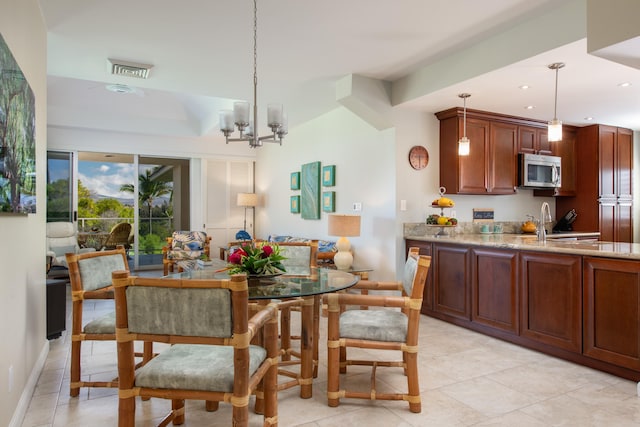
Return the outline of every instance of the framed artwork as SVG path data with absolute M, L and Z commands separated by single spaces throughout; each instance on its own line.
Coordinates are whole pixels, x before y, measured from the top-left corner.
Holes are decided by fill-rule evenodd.
M 323 192 L 322 201 L 322 208 L 324 212 L 335 212 L 335 191 L 329 191 L 327 192 Z
M 326 187 L 330 187 L 335 186 L 335 165 L 332 165 L 328 166 L 324 166 L 322 170 L 322 185 Z
M 290 212 L 293 213 L 300 213 L 300 196 L 296 195 L 297 196 L 291 196 L 290 199 Z
M 21 214 L 36 213 L 35 110 L 35 96 L 18 64 L 0 33 L 0 210 L 0 214 Z
M 299 190 L 300 188 L 300 172 L 292 172 L 290 178 L 290 189 L 293 190 Z
M 301 210 L 301 215 L 303 219 L 320 219 L 320 162 L 318 161 L 302 165 L 301 172 L 301 198 L 300 202 Z

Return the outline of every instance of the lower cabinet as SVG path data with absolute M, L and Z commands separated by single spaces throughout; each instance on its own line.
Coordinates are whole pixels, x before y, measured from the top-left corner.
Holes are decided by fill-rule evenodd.
M 581 256 L 560 254 L 556 253 L 550 254 L 531 252 L 520 252 L 520 259 L 521 272 L 520 283 L 522 295 L 521 328 L 521 336 L 559 348 L 579 353 L 582 349 L 582 310 L 581 303 L 582 297 Z
M 471 320 L 470 312 L 471 308 L 469 286 L 469 273 L 468 262 L 470 250 L 465 247 L 457 245 L 434 244 L 432 258 L 434 302 L 432 311 L 448 316 L 464 320 Z
M 593 358 L 640 371 L 640 263 L 632 261 L 597 258 L 593 257 L 584 257 L 584 299 L 583 303 L 584 329 L 584 354 Z
M 471 253 L 471 283 L 472 295 L 471 300 L 472 304 L 471 321 L 515 334 L 519 332 L 519 313 L 517 271 L 518 257 L 516 251 L 511 251 L 477 248 L 472 248 Z

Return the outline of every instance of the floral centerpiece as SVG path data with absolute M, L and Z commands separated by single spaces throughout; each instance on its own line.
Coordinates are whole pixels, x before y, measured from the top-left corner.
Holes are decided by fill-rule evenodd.
M 281 255 L 279 246 L 267 244 L 256 244 L 249 243 L 241 245 L 241 247 L 229 255 L 229 259 L 228 270 L 229 274 L 245 273 L 248 275 L 272 275 L 284 273 L 286 270 L 281 261 L 287 258 Z

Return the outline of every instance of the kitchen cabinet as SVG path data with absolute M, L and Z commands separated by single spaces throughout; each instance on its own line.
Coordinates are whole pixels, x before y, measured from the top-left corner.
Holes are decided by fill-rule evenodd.
M 439 314 L 441 318 L 458 319 L 467 321 L 471 319 L 470 313 L 469 270 L 468 266 L 469 254 L 469 249 L 457 245 L 434 244 L 432 258 L 434 300 L 433 305 L 433 312 Z
M 466 134 L 470 141 L 470 154 L 466 156 L 457 156 L 458 141 L 464 134 L 463 110 L 458 107 L 435 114 L 440 121 L 440 185 L 446 188 L 448 194 L 513 194 L 516 190 L 517 125 L 510 123 L 491 120 L 492 115 L 467 109 Z
M 632 178 L 633 170 L 633 132 L 629 129 L 600 125 L 592 125 L 578 129 L 576 141 L 576 162 L 578 166 L 576 174 L 576 196 L 556 199 L 556 216 L 561 215 L 570 209 L 575 208 L 578 216 L 572 227 L 577 231 L 599 231 L 601 240 L 619 242 L 633 242 L 633 232 Z
M 584 309 L 584 354 L 590 357 L 636 370 L 640 370 L 640 292 L 640 263 L 632 261 L 607 259 L 591 257 L 584 257 Z
M 581 352 L 582 346 L 582 310 L 581 301 L 582 285 L 581 256 L 557 254 L 545 254 L 533 252 L 520 252 L 521 275 L 520 282 L 522 295 L 521 326 L 521 335 L 533 340 L 577 353 Z
M 525 153 L 545 155 L 552 155 L 552 143 L 547 140 L 547 127 L 519 126 L 518 129 L 518 152 Z
M 514 194 L 517 190 L 518 152 L 545 154 L 552 154 L 562 157 L 562 187 L 556 191 L 550 190 L 534 190 L 534 195 L 549 196 L 571 196 L 575 194 L 576 171 L 574 151 L 576 138 L 575 127 L 563 125 L 563 146 L 548 142 L 546 123 L 536 120 L 471 109 L 467 109 L 466 134 L 470 141 L 470 154 L 466 156 L 457 156 L 458 141 L 464 134 L 463 109 L 457 107 L 435 113 L 440 122 L 440 185 L 446 187 L 448 194 L 470 194 L 481 195 Z
M 471 275 L 472 303 L 471 318 L 473 322 L 484 325 L 513 334 L 519 334 L 519 313 L 517 276 L 518 256 L 517 251 L 500 250 L 484 248 L 473 248 L 471 254 Z

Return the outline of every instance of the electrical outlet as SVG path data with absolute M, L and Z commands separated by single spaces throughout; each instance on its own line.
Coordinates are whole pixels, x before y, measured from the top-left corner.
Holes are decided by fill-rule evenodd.
M 362 203 L 360 202 L 354 202 L 353 205 L 353 211 L 358 212 L 362 210 Z
M 407 209 L 407 201 L 405 200 L 400 200 L 400 211 L 406 211 Z

